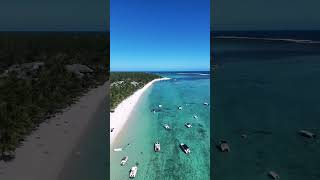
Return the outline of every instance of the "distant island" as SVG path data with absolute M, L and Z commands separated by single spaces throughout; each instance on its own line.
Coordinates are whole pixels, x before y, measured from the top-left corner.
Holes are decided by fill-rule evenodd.
M 131 95 L 136 91 L 141 88 L 145 86 L 146 84 L 155 79 L 161 78 L 161 76 L 159 75 L 149 73 L 137 72 L 111 72 L 110 75 L 110 80 L 111 96 L 110 94 L 111 102 L 111 111 L 113 111 L 117 106 L 120 103 L 125 99 Z

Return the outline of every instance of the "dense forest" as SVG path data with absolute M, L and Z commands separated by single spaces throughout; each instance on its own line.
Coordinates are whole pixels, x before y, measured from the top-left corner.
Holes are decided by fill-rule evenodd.
M 38 127 L 40 123 L 74 102 L 78 98 L 89 89 L 102 84 L 109 78 L 109 34 L 105 32 L 1 32 L 0 35 L 0 154 L 0 160 L 9 160 L 13 158 L 15 149 L 24 139 L 30 132 Z
M 110 74 L 111 90 L 111 96 L 110 94 L 111 100 L 111 110 L 115 109 L 118 104 L 126 98 L 131 95 L 137 90 L 141 88 L 149 82 L 157 78 L 160 78 L 161 76 L 155 74 L 138 72 L 111 72 Z

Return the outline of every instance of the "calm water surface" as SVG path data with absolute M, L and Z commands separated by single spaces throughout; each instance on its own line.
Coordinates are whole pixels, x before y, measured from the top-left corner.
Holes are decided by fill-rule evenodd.
M 215 98 L 214 102 L 213 123 L 213 136 L 216 143 L 222 139 L 227 140 L 231 148 L 231 153 L 221 153 L 216 147 L 212 153 L 214 157 L 214 171 L 213 178 L 227 180 L 246 180 L 269 179 L 267 173 L 272 170 L 277 172 L 283 180 L 320 179 L 319 163 L 320 159 L 320 138 L 308 139 L 297 134 L 298 129 L 306 129 L 320 136 L 320 86 L 319 82 L 320 72 L 320 45 L 316 43 L 298 43 L 279 41 L 235 39 L 216 39 L 213 50 L 215 54 L 215 62 L 218 66 L 215 77 L 212 94 Z M 248 138 L 241 138 L 244 133 Z
M 148 89 L 140 100 L 131 118 L 126 126 L 111 149 L 110 155 L 111 163 L 111 180 L 119 180 L 128 179 L 129 171 L 132 166 L 138 163 L 138 171 L 136 179 L 141 180 L 155 180 L 162 179 L 166 180 L 193 179 L 205 180 L 209 179 L 210 165 L 210 113 L 210 106 L 203 105 L 203 102 L 209 102 L 210 98 L 210 75 L 206 72 L 198 72 L 196 73 L 162 73 L 163 76 L 172 78 L 171 80 L 158 82 Z M 179 147 L 179 143 L 185 143 L 191 148 L 191 154 L 187 155 L 183 153 Z M 155 141 L 161 142 L 161 152 L 155 153 L 153 149 Z M 128 164 L 120 167 L 120 161 L 123 156 L 129 156 Z M 121 152 L 113 152 L 112 149 L 119 147 L 127 147 Z M 157 113 L 152 113 L 151 110 L 158 107 L 160 103 L 162 106 Z M 188 122 L 191 123 L 193 127 L 189 129 L 183 125 Z M 167 124 L 172 128 L 169 131 L 164 129 L 163 124 Z M 178 106 L 182 106 L 183 110 L 178 110 Z M 197 114 L 198 120 L 192 117 Z

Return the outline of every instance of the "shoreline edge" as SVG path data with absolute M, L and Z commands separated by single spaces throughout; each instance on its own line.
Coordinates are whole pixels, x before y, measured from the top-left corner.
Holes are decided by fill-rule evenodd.
M 114 112 L 110 113 L 110 128 L 114 128 L 113 132 L 110 132 L 110 145 L 112 145 L 114 141 L 121 131 L 128 120 L 132 112 L 140 98 L 149 87 L 154 83 L 159 81 L 168 80 L 172 78 L 163 77 L 165 78 L 158 78 L 153 80 L 149 82 L 143 87 L 135 92 L 124 100 L 115 108 Z

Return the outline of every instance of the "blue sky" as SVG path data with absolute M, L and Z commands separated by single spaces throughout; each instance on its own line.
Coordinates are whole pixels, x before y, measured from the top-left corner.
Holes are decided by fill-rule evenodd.
M 183 71 L 190 70 L 208 70 L 210 63 L 210 0 L 110 0 L 110 51 L 111 71 L 174 71 L 179 70 Z

